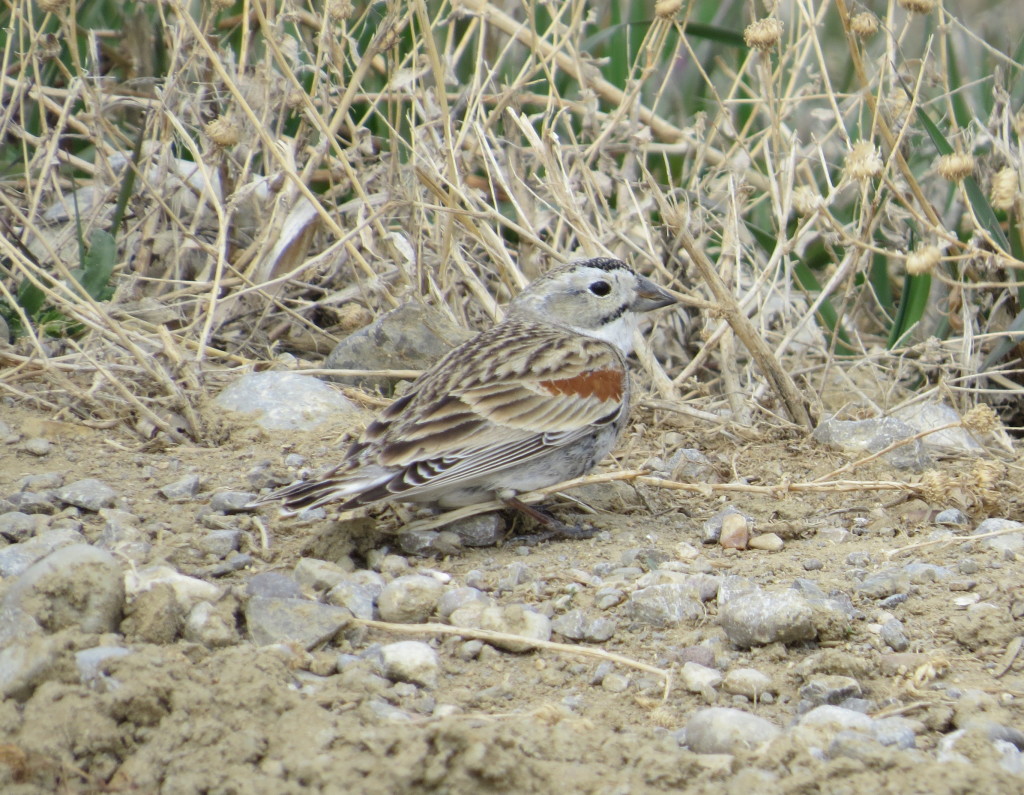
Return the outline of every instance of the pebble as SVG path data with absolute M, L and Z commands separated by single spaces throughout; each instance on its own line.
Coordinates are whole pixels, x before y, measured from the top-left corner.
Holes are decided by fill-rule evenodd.
M 56 512 L 57 506 L 52 492 L 43 492 L 23 491 L 9 495 L 6 499 L 7 507 L 28 514 L 52 514 Z
M 117 494 L 114 489 L 99 479 L 89 478 L 73 482 L 56 490 L 56 496 L 63 503 L 97 513 L 102 508 L 108 508 L 113 507 Z
M 782 538 L 774 533 L 765 533 L 749 539 L 748 548 L 771 552 L 776 552 L 781 551 L 784 547 L 784 542 Z
M 553 619 L 551 623 L 551 630 L 570 640 L 599 643 L 609 640 L 615 633 L 617 626 L 616 622 L 612 619 L 600 616 L 591 616 L 579 609 L 573 609 Z
M 211 531 L 198 539 L 197 545 L 200 550 L 218 558 L 224 558 L 232 552 L 238 551 L 241 545 L 242 531 L 235 529 Z
M 846 421 L 830 418 L 823 421 L 812 431 L 812 437 L 815 441 L 854 453 L 873 453 L 889 447 L 896 442 L 914 435 L 914 429 L 907 423 L 893 417 L 870 418 L 872 419 Z M 920 470 L 927 466 L 930 459 L 921 440 L 917 440 L 897 447 L 884 455 L 883 459 L 897 468 Z
M 324 598 L 326 603 L 348 609 L 356 618 L 371 620 L 376 617 L 375 608 L 376 593 L 368 586 L 345 580 L 337 584 L 327 592 Z
M 805 598 L 790 590 L 785 591 L 749 593 L 730 598 L 722 605 L 720 595 L 719 622 L 731 643 L 742 648 L 779 642 L 784 643 L 793 643 L 815 639 L 817 632 L 814 622 L 814 611 Z
M 158 492 L 166 499 L 173 502 L 181 502 L 194 499 L 200 491 L 201 482 L 198 474 L 189 474 L 158 489 Z
M 691 692 L 703 694 L 707 697 L 712 695 L 712 691 L 722 683 L 723 677 L 719 671 L 692 661 L 687 661 L 682 666 L 679 673 L 680 680 L 685 688 Z
M 182 574 L 168 566 L 153 566 L 140 569 L 130 569 L 126 571 L 124 578 L 126 594 L 130 601 L 142 593 L 160 585 L 166 585 L 171 588 L 182 611 L 187 613 L 197 602 L 206 601 L 217 602 L 221 597 L 224 590 L 204 580 Z
M 984 539 L 980 543 L 983 548 L 1002 553 L 1009 552 L 1016 554 L 1024 553 L 1024 523 L 1001 518 L 988 518 L 981 522 L 974 531 L 973 535 L 980 535 L 1000 531 L 1005 534 Z M 1022 532 L 1007 532 L 1019 528 Z
M 755 702 L 764 694 L 776 692 L 770 677 L 757 669 L 749 668 L 740 668 L 727 671 L 721 683 L 722 690 L 730 694 L 744 696 Z
M 696 711 L 686 724 L 685 743 L 688 748 L 698 754 L 733 754 L 741 750 L 752 750 L 772 741 L 781 734 L 781 729 L 766 719 L 739 709 L 724 707 L 709 707 Z
M 802 567 L 807 571 L 817 571 L 822 569 L 824 564 L 820 559 L 813 558 L 802 560 Z
M 436 686 L 440 667 L 436 651 L 425 642 L 409 640 L 386 644 L 380 648 L 380 652 L 384 676 L 393 681 L 406 682 L 432 689 Z
M 25 451 L 34 456 L 43 457 L 50 454 L 53 449 L 52 443 L 47 439 L 40 437 L 34 437 L 26 440 L 22 446 Z
M 888 569 L 871 575 L 856 585 L 856 591 L 864 597 L 878 599 L 883 599 L 899 593 L 904 593 L 909 589 L 910 581 L 905 571 L 897 569 Z
M 248 600 L 245 607 L 246 624 L 251 638 L 256 644 L 262 646 L 274 644 L 295 642 L 308 650 L 328 641 L 341 629 L 349 623 L 351 613 L 344 608 L 301 599 L 268 597 L 253 597 Z
M 748 529 L 753 523 L 753 519 L 743 514 L 736 507 L 729 506 L 724 509 L 710 518 L 702 524 L 701 531 L 701 539 L 704 544 L 714 544 L 718 543 L 722 533 L 723 523 L 726 517 L 733 515 L 740 516 Z
M 182 633 L 185 640 L 193 643 L 197 643 L 209 649 L 224 648 L 235 644 L 240 640 L 235 619 L 234 600 L 229 601 L 217 605 L 204 601 L 200 602 L 193 606 L 186 619 Z
M 364 370 L 425 369 L 472 335 L 468 331 L 454 324 L 445 314 L 418 301 L 409 301 L 380 316 L 372 323 L 342 339 L 328 355 L 324 364 L 324 369 Z M 374 391 L 391 392 L 397 379 L 378 376 L 337 375 L 327 377 L 333 381 Z
M 733 512 L 723 515 L 719 530 L 718 544 L 722 547 L 728 549 L 746 549 L 750 539 L 751 525 L 745 516 L 737 512 Z
M 501 513 L 493 512 L 464 518 L 446 525 L 445 529 L 456 534 L 464 547 L 487 547 L 496 545 L 504 538 L 506 530 L 506 523 Z
M 482 608 L 495 605 L 495 601 L 477 588 L 467 587 L 460 587 L 446 590 L 438 601 L 437 612 L 441 618 L 447 620 L 455 610 L 469 606 L 473 604 L 479 604 Z
M 346 579 L 348 571 L 345 567 L 331 562 L 315 558 L 303 557 L 296 564 L 293 570 L 293 578 L 300 586 L 304 586 L 317 591 L 324 591 L 334 587 Z
M 453 626 L 482 629 L 544 641 L 551 640 L 551 623 L 547 616 L 521 605 L 509 605 L 504 607 L 466 608 L 455 611 L 450 617 L 450 622 Z M 496 647 L 515 653 L 525 652 L 535 648 L 534 644 L 513 639 L 492 639 L 488 638 L 486 642 Z
M 377 608 L 383 621 L 396 623 L 424 623 L 434 613 L 445 588 L 436 578 L 425 575 L 406 575 L 398 577 L 383 587 L 377 600 Z
M 0 536 L 13 543 L 24 541 L 34 534 L 36 530 L 36 522 L 32 515 L 19 511 L 10 511 L 0 515 Z
M 285 573 L 274 571 L 255 573 L 246 581 L 246 595 L 258 597 L 301 598 L 302 594 L 301 588 L 294 578 Z
M 816 706 L 824 704 L 837 705 L 850 698 L 858 698 L 862 693 L 861 685 L 852 677 L 837 675 L 823 675 L 812 678 L 799 689 L 800 696 Z
M 883 643 L 884 643 L 895 652 L 905 652 L 909 647 L 910 643 L 906 636 L 902 622 L 896 619 L 889 619 L 883 623 L 880 632 L 880 637 Z
M 964 526 L 969 524 L 969 518 L 959 509 L 953 508 L 941 511 L 935 516 L 934 523 L 942 525 L 947 525 Z
M 116 631 L 120 623 L 125 599 L 125 586 L 120 566 L 108 552 L 85 544 L 75 544 L 61 548 L 46 556 L 18 575 L 4 595 L 0 609 L 21 611 L 30 616 L 47 632 L 52 633 L 73 626 L 84 632 L 99 634 Z
M 680 583 L 671 583 L 643 588 L 632 593 L 629 598 L 625 607 L 626 615 L 638 623 L 661 628 L 671 627 L 685 621 L 697 621 L 706 617 L 706 611 L 702 603 L 693 597 L 693 590 L 689 585 Z
M 36 562 L 58 549 L 72 545 L 86 543 L 85 537 L 79 532 L 72 530 L 50 530 L 16 544 L 12 544 L 0 550 L 0 577 L 7 578 L 15 576 L 23 572 Z
M 312 430 L 322 425 L 338 423 L 339 419 L 351 417 L 353 425 L 363 416 L 362 410 L 327 383 L 313 376 L 284 371 L 267 371 L 245 374 L 234 381 L 214 398 L 213 404 L 221 409 L 249 415 L 255 424 L 266 430 Z
M 629 677 L 623 674 L 613 672 L 608 674 L 601 679 L 601 688 L 612 693 L 623 693 L 630 687 L 631 681 Z
M 0 646 L 0 697 L 6 699 L 10 698 L 20 702 L 27 701 L 38 686 L 56 675 L 66 652 L 67 640 L 61 636 L 24 635 L 17 640 Z
M 209 507 L 213 511 L 227 514 L 258 510 L 250 504 L 258 497 L 254 492 L 229 490 L 219 492 L 213 495 L 210 500 Z

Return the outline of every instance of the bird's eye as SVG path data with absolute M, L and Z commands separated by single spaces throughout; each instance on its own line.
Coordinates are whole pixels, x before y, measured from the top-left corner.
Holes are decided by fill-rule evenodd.
M 611 285 L 606 281 L 600 280 L 592 283 L 589 287 L 590 292 L 601 297 L 607 296 L 611 291 Z

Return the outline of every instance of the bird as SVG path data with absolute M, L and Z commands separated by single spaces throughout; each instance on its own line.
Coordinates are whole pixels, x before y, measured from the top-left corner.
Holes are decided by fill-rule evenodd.
M 566 536 L 575 534 L 547 513 L 519 501 L 516 495 L 585 475 L 615 447 L 628 419 L 631 389 L 626 357 L 631 353 L 640 314 L 677 303 L 675 296 L 618 259 L 600 257 L 572 261 L 555 267 L 531 282 L 507 305 L 505 319 L 458 346 L 420 375 L 403 395 L 387 406 L 350 446 L 340 464 L 315 479 L 296 482 L 261 497 L 254 505 L 280 502 L 285 516 L 336 502 L 342 510 L 383 502 L 409 502 L 446 510 L 498 500 Z

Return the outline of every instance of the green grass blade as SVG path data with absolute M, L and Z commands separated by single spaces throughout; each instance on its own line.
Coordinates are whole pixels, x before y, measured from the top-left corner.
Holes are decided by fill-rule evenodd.
M 932 278 L 930 274 L 911 275 L 907 274 L 904 280 L 904 289 L 887 344 L 889 350 L 899 344 L 908 332 L 923 318 L 929 299 Z

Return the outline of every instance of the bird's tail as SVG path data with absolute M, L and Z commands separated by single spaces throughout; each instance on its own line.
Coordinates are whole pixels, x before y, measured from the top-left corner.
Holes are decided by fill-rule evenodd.
M 331 473 L 320 479 L 296 482 L 268 494 L 251 503 L 251 508 L 275 502 L 282 502 L 281 516 L 291 516 L 330 503 L 337 502 L 340 509 L 352 508 L 373 500 L 360 500 L 362 495 L 387 481 L 392 475 L 388 473 L 382 473 L 375 477 L 363 475 L 354 477 L 351 473 Z

